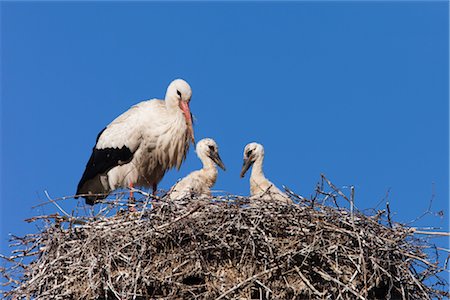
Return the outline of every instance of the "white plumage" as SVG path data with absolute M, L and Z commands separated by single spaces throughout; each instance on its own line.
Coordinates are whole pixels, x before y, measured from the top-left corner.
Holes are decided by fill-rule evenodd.
M 251 198 L 255 198 L 259 199 L 268 200 L 274 199 L 286 203 L 292 203 L 291 199 L 264 176 L 263 170 L 264 150 L 263 145 L 256 143 L 251 143 L 245 146 L 244 153 L 244 161 L 240 176 L 243 177 L 249 168 L 253 165 L 250 178 L 250 190 Z
M 192 92 L 188 83 L 181 79 L 176 79 L 169 85 L 165 97 L 165 101 L 154 99 L 141 102 L 134 106 L 111 122 L 98 136 L 93 151 L 77 189 L 77 195 L 85 195 L 87 204 L 94 204 L 96 200 L 105 198 L 108 193 L 116 189 L 136 185 L 146 187 L 152 187 L 154 191 L 168 169 L 175 167 L 179 168 L 186 157 L 191 140 L 194 144 L 194 135 L 191 114 L 189 107 Z
M 170 199 L 179 199 L 193 195 L 202 197 L 207 196 L 211 196 L 211 187 L 215 184 L 218 173 L 216 165 L 225 170 L 225 167 L 220 157 L 217 144 L 213 139 L 205 138 L 197 143 L 196 150 L 198 156 L 203 164 L 203 168 L 192 172 L 187 176 L 173 186 L 170 191 L 169 194 Z

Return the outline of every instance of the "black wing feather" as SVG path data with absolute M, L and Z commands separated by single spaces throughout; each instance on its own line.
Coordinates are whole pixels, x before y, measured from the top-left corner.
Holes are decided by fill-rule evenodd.
M 104 174 L 116 166 L 123 164 L 129 161 L 133 158 L 133 154 L 129 148 L 125 146 L 121 148 L 112 148 L 96 149 L 94 145 L 92 153 L 88 162 L 87 162 L 85 170 L 79 182 L 77 189 L 77 194 L 80 194 L 80 191 L 85 183 L 100 174 Z M 106 128 L 104 128 L 98 135 L 96 141 L 96 145 L 99 138 Z

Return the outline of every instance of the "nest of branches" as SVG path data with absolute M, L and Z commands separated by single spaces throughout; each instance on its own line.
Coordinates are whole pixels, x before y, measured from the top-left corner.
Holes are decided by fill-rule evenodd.
M 40 232 L 15 239 L 15 251 L 13 257 L 3 257 L 8 263 L 2 272 L 9 289 L 3 293 L 9 299 L 155 299 L 159 298 L 182 299 L 425 299 L 448 297 L 448 283 L 438 276 L 442 269 L 437 261 L 431 261 L 423 249 L 430 246 L 415 238 L 412 229 L 392 222 L 388 210 L 379 210 L 370 215 L 361 213 L 354 207 L 351 195 L 347 197 L 323 177 L 312 199 L 305 199 L 287 190 L 295 204 L 286 204 L 268 200 L 251 199 L 237 196 L 223 196 L 205 200 L 195 198 L 173 201 L 163 198 L 156 200 L 144 193 L 136 203 L 136 212 L 116 208 L 127 203 L 122 196 L 104 206 L 98 213 L 80 215 L 61 213 L 35 217 L 28 221 L 45 220 L 45 225 Z M 349 210 L 338 205 L 338 197 L 350 201 Z M 26 256 L 31 261 L 24 263 Z

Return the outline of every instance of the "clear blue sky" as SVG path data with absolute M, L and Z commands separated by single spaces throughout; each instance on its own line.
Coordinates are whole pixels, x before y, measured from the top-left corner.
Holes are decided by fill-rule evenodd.
M 338 186 L 355 185 L 357 206 L 363 209 L 373 207 L 390 191 L 389 199 L 397 221 L 408 222 L 426 210 L 434 189 L 434 210 L 444 210 L 445 217 L 428 217 L 415 224 L 436 226 L 448 231 L 449 169 L 448 3 L 444 1 L 427 2 L 350 2 L 218 3 L 167 3 L 145 2 L 121 3 L 1 2 L 1 159 L 1 246 L 4 254 L 9 233 L 22 234 L 35 230 L 35 226 L 24 224 L 23 219 L 43 212 L 30 208 L 46 199 L 42 191 L 47 190 L 54 197 L 72 195 L 83 171 L 98 132 L 118 115 L 139 101 L 156 97 L 162 98 L 170 81 L 179 77 L 188 81 L 193 89 L 191 108 L 196 120 L 196 138 L 213 137 L 218 143 L 227 171 L 221 171 L 215 188 L 236 194 L 249 194 L 248 178 L 239 179 L 243 147 L 254 140 L 266 147 L 265 173 L 277 185 L 286 185 L 300 194 L 309 197 L 323 172 Z M 178 178 L 201 166 L 193 150 L 180 170 L 168 173 L 159 187 L 167 190 Z M 69 211 L 77 202 L 73 200 L 60 203 Z M 45 213 L 57 211 L 54 206 L 46 206 Z M 445 238 L 438 243 L 446 245 Z

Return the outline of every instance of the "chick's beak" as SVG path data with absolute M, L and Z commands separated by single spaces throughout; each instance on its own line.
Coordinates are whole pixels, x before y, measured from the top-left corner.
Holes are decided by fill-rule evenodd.
M 245 174 L 250 167 L 253 163 L 253 160 L 250 158 L 244 158 L 243 166 L 241 170 L 240 177 L 243 178 Z
M 223 163 L 219 154 L 219 153 L 211 151 L 210 153 L 210 157 L 219 167 L 225 171 L 226 171 L 226 169 L 224 163 Z
M 195 141 L 193 128 L 192 115 L 190 111 L 189 103 L 186 101 L 180 101 L 180 107 L 183 112 L 184 116 L 185 116 L 186 122 L 192 143 L 195 144 Z

